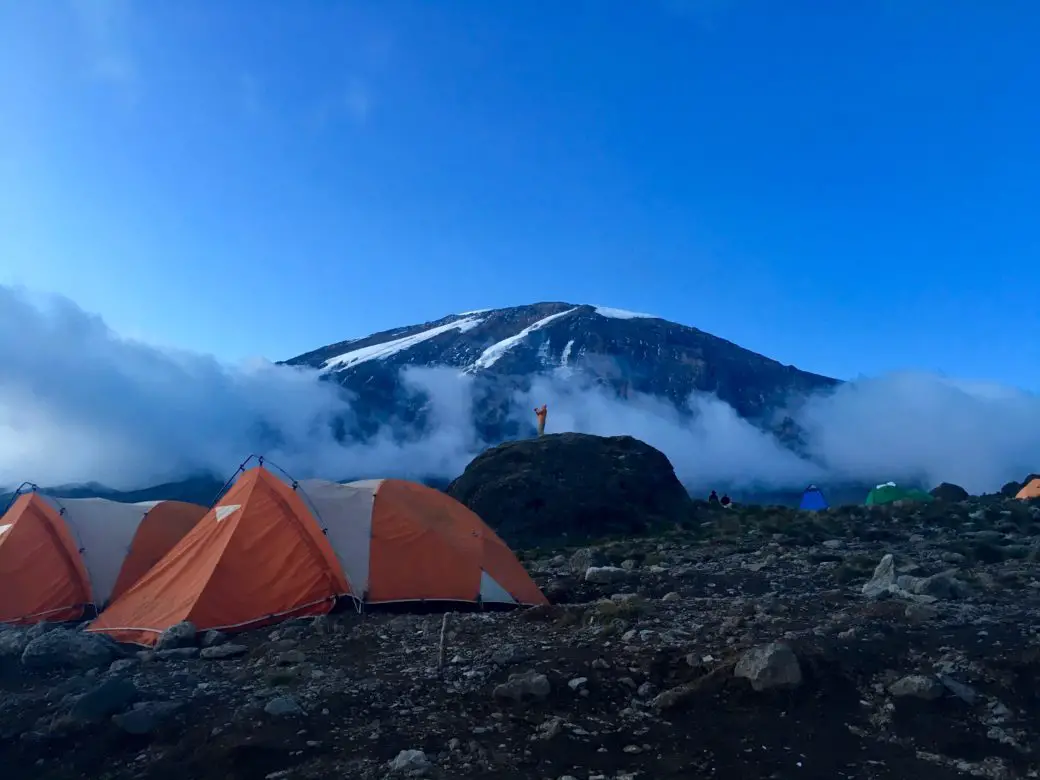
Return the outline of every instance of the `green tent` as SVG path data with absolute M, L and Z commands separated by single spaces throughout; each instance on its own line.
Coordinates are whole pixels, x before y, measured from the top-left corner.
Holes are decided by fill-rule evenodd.
M 866 499 L 865 505 L 871 506 L 888 504 L 898 501 L 908 501 L 931 502 L 935 500 L 933 496 L 926 492 L 918 489 L 898 487 L 893 481 L 877 486 L 871 490 Z

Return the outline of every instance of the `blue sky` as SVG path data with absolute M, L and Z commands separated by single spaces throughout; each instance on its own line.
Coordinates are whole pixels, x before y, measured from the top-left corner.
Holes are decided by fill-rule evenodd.
M 831 3 L 814 0 L 477 1 L 237 1 L 0 0 L 0 281 L 68 295 L 124 334 L 234 359 L 259 354 L 278 360 L 329 342 L 460 311 L 546 300 L 598 303 L 649 312 L 698 327 L 799 367 L 845 378 L 912 367 L 1040 389 L 1040 300 L 1035 281 L 1040 201 L 1040 5 L 1026 0 L 883 0 Z

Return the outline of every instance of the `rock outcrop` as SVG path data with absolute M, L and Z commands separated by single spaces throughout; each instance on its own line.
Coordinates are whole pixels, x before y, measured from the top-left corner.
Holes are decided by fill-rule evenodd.
M 930 491 L 931 495 L 940 501 L 949 502 L 958 502 L 970 500 L 970 495 L 967 490 L 960 486 L 955 484 L 943 482 Z
M 671 527 L 691 517 L 692 503 L 664 453 L 630 436 L 602 437 L 571 432 L 506 443 L 487 450 L 471 462 L 446 492 L 476 512 L 512 546 L 535 546 L 564 540 L 571 542 L 607 536 L 644 533 L 653 528 Z

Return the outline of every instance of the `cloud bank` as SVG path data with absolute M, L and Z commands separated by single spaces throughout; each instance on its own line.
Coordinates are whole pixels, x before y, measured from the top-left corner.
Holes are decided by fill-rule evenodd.
M 451 369 L 408 369 L 402 377 L 406 387 L 427 397 L 428 432 L 405 442 L 388 427 L 363 444 L 341 445 L 333 434 L 337 420 L 352 420 L 352 399 L 332 383 L 319 381 L 316 372 L 256 361 L 232 367 L 204 355 L 162 349 L 123 338 L 66 298 L 37 301 L 20 291 L 0 286 L 0 486 L 29 480 L 46 485 L 96 481 L 120 489 L 141 487 L 204 470 L 227 476 L 250 453 L 260 452 L 298 477 L 455 476 L 483 446 L 472 423 L 474 380 Z M 683 415 L 661 399 L 633 394 L 623 401 L 569 371 L 536 378 L 531 389 L 513 396 L 509 414 L 524 425 L 532 425 L 534 405 L 549 404 L 549 430 L 635 435 L 666 452 L 683 481 L 698 487 L 721 484 L 797 489 L 809 482 L 915 480 L 928 485 L 951 480 L 974 492 L 991 491 L 1040 467 L 1040 397 L 1011 388 L 965 383 L 929 374 L 902 374 L 844 384 L 832 393 L 806 398 L 792 414 L 804 432 L 806 458 L 795 455 L 714 396 L 695 394 L 688 402 L 693 415 Z

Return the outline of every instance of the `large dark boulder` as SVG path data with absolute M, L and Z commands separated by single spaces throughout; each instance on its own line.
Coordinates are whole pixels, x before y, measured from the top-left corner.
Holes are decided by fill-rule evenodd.
M 1015 497 L 1025 484 L 1013 481 L 1009 482 L 1004 484 L 1000 490 L 1000 495 L 1009 498 Z
M 967 490 L 958 485 L 950 483 L 943 482 L 936 487 L 930 492 L 933 497 L 940 501 L 949 502 L 957 502 L 969 500 L 970 496 Z
M 572 543 L 594 538 L 640 533 L 654 527 L 673 525 L 691 517 L 692 501 L 675 474 L 672 465 L 662 452 L 630 436 L 603 437 L 576 433 L 563 433 L 501 444 L 482 453 L 469 464 L 462 475 L 449 485 L 446 492 L 480 515 L 510 545 L 523 547 L 554 543 Z

